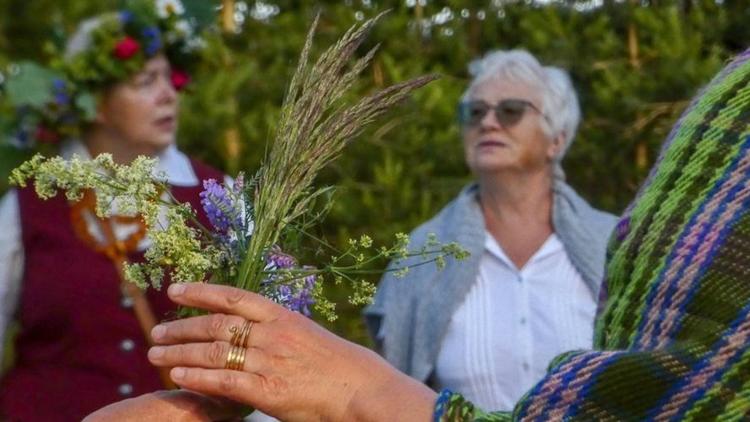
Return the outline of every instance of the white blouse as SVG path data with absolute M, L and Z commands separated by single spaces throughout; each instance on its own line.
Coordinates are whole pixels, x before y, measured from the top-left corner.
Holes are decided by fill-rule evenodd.
M 517 269 L 492 236 L 487 232 L 484 253 L 481 259 L 477 281 L 452 317 L 437 359 L 435 373 L 438 387 L 458 392 L 482 408 L 496 410 L 511 410 L 516 402 L 545 375 L 548 364 L 559 353 L 577 349 L 587 349 L 592 346 L 593 326 L 596 309 L 596 299 L 570 261 L 562 243 L 553 233 L 522 269 Z

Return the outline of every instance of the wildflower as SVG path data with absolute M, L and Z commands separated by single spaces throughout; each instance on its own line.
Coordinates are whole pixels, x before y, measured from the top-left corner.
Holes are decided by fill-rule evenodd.
M 70 100 L 70 96 L 68 95 L 67 88 L 65 81 L 57 78 L 53 80 L 53 91 L 55 99 L 55 103 L 60 106 L 64 106 L 68 104 Z
M 31 138 L 28 130 L 22 128 L 17 131 L 14 135 L 11 140 L 12 144 L 17 146 L 20 148 L 29 148 L 32 146 L 31 142 Z
M 173 69 L 171 73 L 171 81 L 173 86 L 177 91 L 182 90 L 185 86 L 189 84 L 191 79 L 189 74 L 179 69 Z
M 181 33 L 181 35 L 186 37 L 192 35 L 193 31 L 193 28 L 189 21 L 182 19 L 176 23 L 174 27 L 177 32 Z
M 265 295 L 277 303 L 292 311 L 301 313 L 309 317 L 311 316 L 311 312 L 310 307 L 315 304 L 314 293 L 317 281 L 316 275 L 311 274 L 300 278 L 286 280 L 282 279 L 275 282 L 266 284 Z M 312 268 L 306 267 L 302 270 L 309 270 Z
M 293 311 L 301 313 L 309 317 L 311 316 L 310 306 L 314 305 L 315 301 L 313 297 L 313 293 L 317 279 L 316 275 L 308 275 L 301 280 L 292 284 L 296 289 L 285 303 L 282 303 L 282 305 Z
M 119 18 L 121 23 L 125 24 L 129 23 L 132 19 L 133 18 L 133 14 L 132 12 L 127 10 L 122 10 L 124 11 L 120 11 L 118 16 Z
M 159 17 L 164 19 L 172 15 L 181 15 L 185 12 L 184 8 L 182 4 L 179 0 L 157 0 L 156 2 L 157 12 Z
M 290 255 L 283 253 L 278 246 L 274 245 L 266 256 L 266 270 L 290 269 L 296 266 L 296 259 Z
M 162 44 L 159 30 L 154 27 L 146 27 L 142 32 L 144 37 L 148 42 L 145 48 L 146 55 L 150 57 L 154 56 L 162 47 Z
M 306 266 L 301 268 L 297 267 L 297 260 L 292 256 L 285 253 L 275 244 L 266 255 L 265 259 L 266 265 L 264 270 L 272 273 L 261 283 L 261 293 L 290 310 L 302 313 L 307 316 L 311 315 L 310 307 L 315 304 L 314 293 L 318 279 L 315 274 L 308 274 L 315 268 Z
M 242 222 L 240 214 L 225 188 L 217 183 L 215 179 L 208 179 L 203 182 L 204 190 L 200 194 L 201 204 L 212 225 L 222 234 L 227 234 L 232 229 L 242 227 Z
M 196 36 L 189 36 L 185 41 L 184 47 L 183 47 L 182 51 L 186 53 L 191 53 L 195 52 L 199 50 L 203 50 L 206 46 L 206 42 L 202 37 Z
M 116 44 L 113 53 L 117 58 L 122 60 L 126 60 L 130 58 L 137 53 L 140 48 L 139 43 L 133 38 L 129 36 L 126 36 Z
M 363 235 L 360 237 L 359 244 L 364 248 L 369 248 L 371 247 L 373 242 L 371 238 L 367 235 Z

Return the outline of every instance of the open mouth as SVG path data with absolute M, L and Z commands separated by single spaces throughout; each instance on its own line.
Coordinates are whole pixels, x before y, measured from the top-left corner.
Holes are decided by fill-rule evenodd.
M 156 127 L 157 126 L 166 130 L 171 130 L 175 128 L 176 124 L 176 118 L 173 116 L 168 116 L 155 120 Z

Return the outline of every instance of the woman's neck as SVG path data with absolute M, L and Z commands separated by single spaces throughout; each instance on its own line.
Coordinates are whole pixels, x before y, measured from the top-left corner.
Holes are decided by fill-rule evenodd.
M 94 127 L 89 130 L 82 140 L 92 158 L 104 153 L 108 153 L 112 155 L 114 161 L 119 164 L 129 164 L 139 156 L 148 156 L 153 157 L 159 154 L 161 151 L 147 145 L 135 146 L 120 138 L 115 134 L 103 128 Z
M 515 174 L 497 173 L 479 177 L 479 193 L 483 211 L 486 217 L 496 220 L 508 219 L 517 220 L 536 221 L 540 223 L 550 222 L 552 206 L 552 174 L 548 172 L 537 172 L 530 174 Z
M 521 175 L 495 175 L 485 178 L 480 177 L 480 200 L 486 228 L 517 268 L 522 268 L 539 249 L 554 231 L 551 220 L 552 206 L 552 173 L 534 173 Z

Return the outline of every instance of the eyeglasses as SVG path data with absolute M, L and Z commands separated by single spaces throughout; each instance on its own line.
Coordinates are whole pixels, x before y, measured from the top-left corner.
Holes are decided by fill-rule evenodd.
M 478 100 L 459 103 L 459 120 L 462 125 L 467 126 L 478 126 L 489 110 L 493 110 L 496 120 L 504 127 L 508 128 L 517 124 L 523 117 L 527 108 L 531 108 L 547 119 L 547 117 L 534 105 L 530 102 L 522 99 L 505 99 L 492 106 L 483 101 Z

